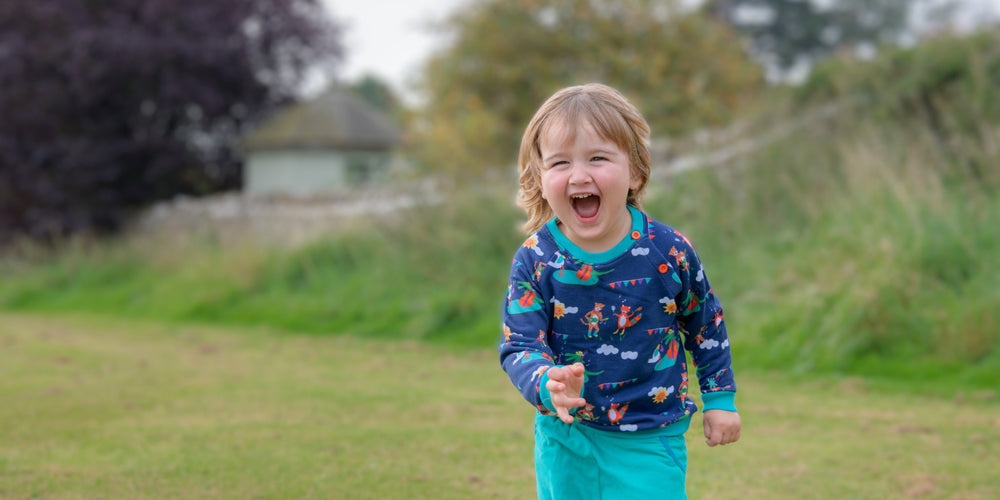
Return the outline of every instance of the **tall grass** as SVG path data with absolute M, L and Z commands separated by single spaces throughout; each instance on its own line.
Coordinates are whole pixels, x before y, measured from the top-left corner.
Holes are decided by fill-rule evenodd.
M 402 339 L 437 339 L 448 343 L 482 345 L 492 342 L 498 329 L 497 313 L 504 291 L 511 250 L 518 244 L 517 217 L 509 190 L 472 189 L 450 197 L 449 203 L 398 214 L 393 220 L 359 224 L 293 250 L 246 239 L 237 245 L 221 243 L 210 238 L 124 238 L 114 241 L 74 242 L 44 258 L 6 258 L 1 266 L 5 278 L 0 284 L 0 308 L 46 311 L 85 311 L 171 320 L 271 326 L 281 329 L 318 333 L 347 333 Z
M 931 125 L 887 123 L 855 110 L 825 123 L 814 123 L 742 163 L 674 179 L 672 186 L 649 209 L 689 234 L 711 268 L 709 274 L 728 309 L 727 317 L 737 329 L 735 342 L 748 365 L 790 367 L 801 372 L 815 370 L 894 375 L 953 381 L 956 372 L 964 382 L 993 385 L 1000 362 L 1000 316 L 995 310 L 1000 292 L 994 284 L 1000 282 L 1000 179 L 995 170 L 965 168 L 967 164 L 997 165 L 996 132 L 957 141 L 944 149 Z
M 961 160 L 943 151 L 927 126 L 892 127 L 856 114 L 812 125 L 746 159 L 718 169 L 689 172 L 653 188 L 645 210 L 691 237 L 708 267 L 709 275 L 726 308 L 739 367 L 789 368 L 802 374 L 812 371 L 876 374 L 992 386 L 999 364 L 1000 316 L 995 307 L 1000 301 L 1000 182 L 962 169 L 962 162 L 997 162 L 989 134 L 963 144 Z M 137 240 L 75 244 L 42 260 L 5 259 L 0 290 L 0 308 L 47 311 L 84 311 L 176 321 L 255 325 L 320 334 L 343 333 L 382 338 L 428 340 L 450 345 L 487 347 L 497 339 L 499 309 L 511 254 L 522 238 L 517 229 L 522 216 L 512 203 L 513 186 L 458 188 L 447 204 L 421 208 L 379 224 L 362 224 L 295 250 L 251 244 L 232 246 L 208 240 Z
M 886 375 L 945 387 L 957 382 L 993 388 L 1000 365 L 1000 286 L 1000 130 L 993 109 L 970 104 L 1000 102 L 980 73 L 993 74 L 995 50 L 989 44 L 968 61 L 967 81 L 916 68 L 913 75 L 936 75 L 916 94 L 893 81 L 877 82 L 882 66 L 872 65 L 871 78 L 845 88 L 863 90 L 860 102 L 840 87 L 825 97 L 869 104 L 845 106 L 840 114 L 801 125 L 792 134 L 724 167 L 691 171 L 652 186 L 645 210 L 687 234 L 695 243 L 725 308 L 738 368 L 754 366 L 794 370 Z M 208 238 L 133 239 L 70 244 L 56 252 L 9 252 L 0 263 L 0 308 L 43 311 L 85 311 L 164 320 L 256 325 L 320 334 L 341 333 L 396 339 L 427 340 L 455 346 L 489 347 L 498 337 L 498 314 L 512 252 L 524 237 L 517 230 L 522 216 L 512 203 L 515 183 L 492 179 L 455 187 L 442 205 L 419 207 L 386 221 L 366 220 L 306 246 L 292 249 L 255 244 L 230 245 Z M 935 51 L 929 67 L 946 66 Z

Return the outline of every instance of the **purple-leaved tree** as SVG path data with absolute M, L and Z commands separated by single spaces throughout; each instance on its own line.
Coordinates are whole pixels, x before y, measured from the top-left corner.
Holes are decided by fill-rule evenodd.
M 239 186 L 241 160 L 236 144 L 242 130 L 293 97 L 308 70 L 333 71 L 342 56 L 339 27 L 316 0 L 35 0 L 0 2 L 0 244 L 19 234 L 46 240 L 84 230 L 105 233 L 118 229 L 131 210 L 177 194 L 201 194 Z

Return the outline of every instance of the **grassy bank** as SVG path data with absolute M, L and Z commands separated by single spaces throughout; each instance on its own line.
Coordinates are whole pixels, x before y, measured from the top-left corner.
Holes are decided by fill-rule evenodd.
M 804 110 L 817 96 L 843 103 L 838 114 L 799 123 L 790 134 L 721 167 L 690 171 L 653 184 L 645 209 L 652 215 L 691 237 L 725 306 L 737 367 L 789 370 L 793 373 L 858 374 L 888 378 L 944 392 L 956 387 L 995 388 L 1000 370 L 1000 230 L 1000 127 L 996 119 L 994 75 L 1000 75 L 1000 55 L 979 38 L 889 54 L 885 61 L 824 72 L 786 107 L 774 106 L 755 118 L 757 135 Z M 517 231 L 523 214 L 512 204 L 515 182 L 492 179 L 453 188 L 444 204 L 413 209 L 386 221 L 367 221 L 304 247 L 290 249 L 244 242 L 237 244 L 178 234 L 85 243 L 71 241 L 53 251 L 24 248 L 7 249 L 0 261 L 0 309 L 59 313 L 88 312 L 161 321 L 270 328 L 318 334 L 348 333 L 371 338 L 429 341 L 439 346 L 488 347 L 498 338 L 498 315 L 511 255 L 524 236 Z M 905 70 L 910 72 L 898 83 L 886 75 Z
M 488 349 L 451 353 L 422 342 L 363 340 L 353 336 L 277 335 L 265 329 L 211 328 L 68 314 L 56 319 L 40 315 L 0 314 L 0 498 L 272 498 L 413 499 L 527 498 L 533 495 L 531 407 L 519 398 Z M 689 495 L 699 499 L 732 498 L 736 492 L 747 499 L 860 498 L 992 499 L 998 494 L 992 459 L 1000 442 L 997 396 L 974 392 L 962 398 L 900 394 L 863 380 L 815 377 L 808 381 L 760 372 L 743 374 L 738 401 L 744 421 L 743 439 L 735 445 L 710 450 L 699 435 L 700 415 L 689 433 Z M 725 469 L 725 482 L 711 474 Z
M 905 129 L 863 125 L 837 132 L 850 118 L 814 124 L 748 158 L 717 169 L 688 172 L 654 186 L 645 206 L 649 213 L 685 232 L 695 243 L 726 309 L 738 365 L 812 372 L 886 376 L 949 388 L 957 383 L 992 388 L 1000 368 L 1000 317 L 994 305 L 1000 302 L 1000 181 L 962 171 L 961 161 L 998 162 L 989 136 L 963 146 L 967 160 L 945 155 L 925 128 Z M 46 312 L 92 312 L 146 319 L 282 329 L 319 334 L 349 333 L 386 339 L 425 340 L 451 346 L 488 347 L 497 339 L 499 308 L 511 254 L 523 237 L 517 229 L 522 216 L 512 204 L 513 186 L 483 187 L 452 197 L 449 203 L 398 215 L 394 220 L 342 232 L 301 248 L 289 249 L 246 242 L 239 245 L 179 236 L 69 244 L 53 253 L 25 251 L 8 254 L 1 264 L 0 309 Z
M 392 339 L 439 340 L 448 344 L 482 346 L 496 339 L 499 304 L 504 292 L 510 252 L 520 243 L 511 193 L 492 190 L 452 197 L 452 204 L 423 207 L 411 213 L 401 213 L 393 220 L 356 226 L 294 250 L 249 239 L 236 243 L 172 234 L 143 238 L 127 237 L 112 241 L 71 243 L 53 252 L 24 248 L 1 264 L 7 278 L 0 285 L 0 308 L 51 312 L 86 311 L 160 320 L 210 322 L 233 325 L 262 326 L 321 334 L 350 333 Z
M 888 375 L 904 379 L 995 386 L 1000 364 L 1000 315 L 993 306 L 1000 302 L 1000 222 L 1000 168 L 987 173 L 965 168 L 968 164 L 997 164 L 996 132 L 964 143 L 958 158 L 943 150 L 928 128 L 880 125 L 852 111 L 826 123 L 816 123 L 744 161 L 723 168 L 682 175 L 648 208 L 687 231 L 710 268 L 714 286 L 727 305 L 727 321 L 739 325 L 741 355 L 753 366 L 785 367 L 801 373 L 816 371 Z

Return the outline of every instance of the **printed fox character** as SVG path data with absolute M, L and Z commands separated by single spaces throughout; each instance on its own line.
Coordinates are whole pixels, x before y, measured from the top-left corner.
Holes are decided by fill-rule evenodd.
M 585 407 L 579 409 L 575 412 L 575 416 L 580 419 L 589 421 L 593 421 L 597 419 L 593 413 L 594 405 L 590 404 L 586 404 Z
M 620 312 L 613 314 L 618 318 L 617 323 L 617 328 L 614 332 L 614 334 L 624 335 L 626 328 L 633 326 L 640 320 L 642 316 L 640 312 L 643 308 L 641 306 L 637 308 L 634 314 L 632 314 L 631 306 L 625 305 L 620 306 Z
M 605 305 L 601 303 L 595 303 L 593 309 L 587 313 L 581 318 L 581 322 L 588 326 L 587 338 L 592 338 L 598 336 L 600 324 L 611 318 L 603 318 L 602 310 Z
M 685 251 L 680 251 L 675 247 L 671 247 L 669 254 L 675 258 L 678 265 L 681 270 L 685 271 L 689 270 L 689 264 L 687 260 Z
M 625 414 L 628 409 L 628 404 L 621 406 L 617 403 L 613 403 L 607 413 L 607 414 L 611 424 L 618 424 Z

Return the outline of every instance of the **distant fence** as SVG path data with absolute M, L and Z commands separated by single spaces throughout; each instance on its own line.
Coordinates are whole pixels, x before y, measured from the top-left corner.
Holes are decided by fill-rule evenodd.
M 199 198 L 181 197 L 154 205 L 137 219 L 134 230 L 167 235 L 202 235 L 228 242 L 252 240 L 268 244 L 297 245 L 337 231 L 364 218 L 369 219 L 390 216 L 396 211 L 421 205 L 441 203 L 444 199 L 440 182 L 430 179 L 420 181 L 364 187 L 336 193 L 306 197 L 256 195 L 234 192 Z M 713 168 L 731 164 L 788 135 L 793 131 L 812 122 L 833 117 L 842 106 L 830 104 L 772 124 L 738 124 L 722 129 L 700 132 L 674 142 L 656 141 L 651 145 L 654 176 L 662 178 L 696 168 Z
M 390 215 L 399 210 L 420 205 L 439 203 L 442 199 L 434 182 L 424 181 L 402 185 L 365 187 L 337 193 L 304 197 L 273 195 L 249 195 L 238 191 L 198 198 L 180 197 L 154 205 L 139 216 L 135 222 L 133 232 L 151 232 L 159 235 L 196 236 L 208 236 L 224 242 L 237 242 L 251 240 L 267 244 L 297 245 L 336 231 L 363 218 L 377 218 Z

